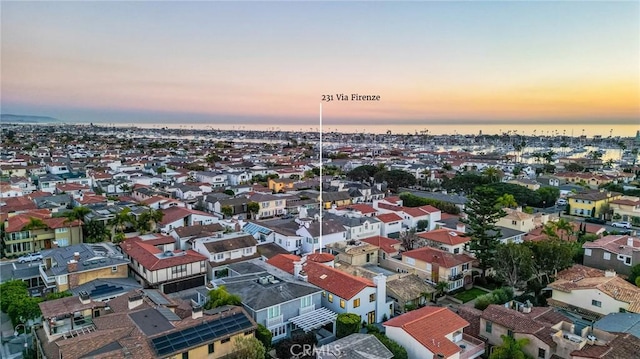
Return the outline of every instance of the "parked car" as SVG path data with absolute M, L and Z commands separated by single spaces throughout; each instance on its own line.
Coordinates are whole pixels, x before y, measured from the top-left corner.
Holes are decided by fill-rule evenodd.
M 585 218 L 584 222 L 590 223 L 601 224 L 606 224 L 606 220 L 600 218 L 594 217 L 587 217 L 589 218 Z
M 568 204 L 567 200 L 560 198 L 562 199 L 558 199 L 556 203 L 559 206 L 564 206 Z
M 632 227 L 630 223 L 631 222 L 615 222 L 611 223 L 611 226 L 614 227 L 622 228 L 631 229 Z
M 35 253 L 30 253 L 25 255 L 18 258 L 18 262 L 21 263 L 37 261 L 41 261 L 43 258 L 43 256 L 38 252 L 33 252 Z

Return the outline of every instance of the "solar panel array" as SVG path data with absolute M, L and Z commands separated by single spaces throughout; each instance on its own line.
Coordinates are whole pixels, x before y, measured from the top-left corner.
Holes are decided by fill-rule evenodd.
M 152 344 L 156 352 L 159 356 L 163 356 L 195 346 L 210 342 L 217 338 L 219 338 L 251 328 L 252 324 L 245 314 L 241 312 L 222 318 L 206 322 L 202 324 L 165 335 L 152 339 Z
M 89 294 L 92 298 L 99 297 L 106 294 L 118 291 L 122 291 L 124 287 L 120 286 L 116 286 L 108 284 L 100 284 L 102 285 L 97 285 Z

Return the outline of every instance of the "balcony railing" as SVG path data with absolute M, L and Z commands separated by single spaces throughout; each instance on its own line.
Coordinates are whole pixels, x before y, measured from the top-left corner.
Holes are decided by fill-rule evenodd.
M 43 264 L 42 263 L 39 267 L 39 271 L 41 275 L 41 276 L 46 283 L 47 284 L 55 284 L 55 276 L 49 276 L 46 272 L 45 265 Z
M 313 303 L 312 305 L 305 307 L 301 307 L 299 310 L 299 315 L 302 315 L 311 312 L 315 310 L 315 306 Z
M 282 314 L 278 316 L 273 318 L 267 318 L 266 320 L 266 324 L 267 328 L 271 328 L 271 327 L 279 325 L 283 323 L 283 316 Z
M 462 350 L 460 354 L 460 359 L 471 359 L 481 356 L 485 351 L 485 343 L 478 339 L 465 334 L 462 335 L 462 340 L 456 343 Z
M 459 273 L 455 275 L 449 275 L 448 279 L 451 281 L 462 279 L 464 275 L 463 273 Z

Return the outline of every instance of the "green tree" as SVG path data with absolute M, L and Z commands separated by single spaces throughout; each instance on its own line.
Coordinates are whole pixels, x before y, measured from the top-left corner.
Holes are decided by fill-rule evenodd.
M 560 238 L 561 240 L 565 239 L 565 235 L 567 236 L 567 240 L 573 233 L 574 229 L 572 225 L 569 221 L 564 218 L 560 218 L 559 220 L 555 222 L 555 228 L 559 231 L 565 234 L 561 235 Z
M 494 261 L 494 267 L 497 277 L 502 280 L 511 287 L 516 287 L 521 281 L 529 279 L 532 274 L 532 268 L 533 264 L 532 259 L 533 254 L 529 248 L 523 245 L 514 243 L 509 243 L 505 244 L 501 244 L 497 247 L 495 260 Z
M 488 179 L 489 183 L 499 182 L 501 177 L 502 177 L 502 171 L 494 167 L 486 167 L 482 172 L 483 175 Z
M 108 223 L 114 227 L 115 231 L 123 234 L 126 227 L 130 225 L 135 227 L 137 222 L 135 217 L 131 211 L 130 207 L 125 207 L 110 220 Z
M 504 193 L 506 194 L 501 195 L 497 200 L 498 205 L 502 208 L 512 208 L 517 207 L 518 203 L 516 201 L 514 196 L 508 193 Z
M 572 172 L 580 172 L 584 171 L 585 167 L 577 163 L 569 163 L 564 166 L 565 170 Z
M 446 281 L 438 281 L 435 286 L 437 296 L 440 297 L 444 296 L 444 294 L 448 288 L 449 287 L 449 283 Z
M 260 207 L 259 203 L 255 202 L 252 201 L 247 204 L 247 212 L 248 210 L 251 215 L 251 218 L 255 218 L 253 217 L 259 212 L 260 208 Z
M 489 359 L 528 359 L 532 357 L 525 353 L 524 349 L 527 345 L 529 343 L 529 339 L 527 338 L 516 339 L 510 336 L 505 335 L 501 335 L 502 341 L 503 341 L 501 345 L 494 348 L 493 352 L 489 357 Z
M 417 229 L 413 228 L 411 229 L 406 231 L 400 236 L 400 240 L 402 248 L 406 251 L 412 250 L 414 247 L 419 238 L 416 234 L 416 230 Z
M 573 263 L 574 245 L 570 242 L 553 239 L 538 241 L 528 241 L 523 244 L 528 246 L 533 254 L 533 269 L 535 277 L 542 283 L 550 283 L 550 277 L 555 277 L 558 271 L 570 267 Z M 548 278 L 546 282 L 542 280 L 544 277 Z
M 529 202 L 527 203 L 532 204 L 538 207 L 548 207 L 554 204 L 560 196 L 560 192 L 558 188 L 550 187 L 542 187 L 535 191 L 539 198 L 539 202 L 535 204 Z
M 501 233 L 495 224 L 500 218 L 506 215 L 504 211 L 496 205 L 498 196 L 497 192 L 494 189 L 486 187 L 478 187 L 468 198 L 466 208 L 467 218 L 460 220 L 467 225 L 467 234 L 471 239 L 469 242 L 469 250 L 474 253 L 479 262 L 479 267 L 482 271 L 481 276 L 484 281 L 487 270 L 492 267 L 496 251 Z
M 167 172 L 167 171 L 166 167 L 162 166 L 161 166 L 157 168 L 156 171 L 157 174 L 162 174 Z
M 78 227 L 80 230 L 81 239 L 80 242 L 82 242 L 82 227 L 84 223 L 85 218 L 87 214 L 91 213 L 90 209 L 84 206 L 75 206 L 72 210 L 65 213 L 64 216 L 66 218 L 65 222 L 72 223 L 75 221 L 78 221 Z M 70 238 L 70 240 L 73 244 L 73 238 Z
M 255 332 L 255 337 L 262 343 L 265 348 L 267 352 L 271 349 L 272 338 L 272 334 L 270 330 L 263 325 L 259 323 Z
M 265 359 L 266 350 L 265 346 L 257 338 L 253 337 L 246 337 L 240 336 L 235 339 L 232 353 L 229 358 L 242 359 Z
M 375 166 L 371 165 L 363 165 L 355 168 L 350 171 L 346 173 L 347 178 L 354 181 L 368 181 L 372 178 L 379 169 Z
M 110 238 L 111 233 L 107 227 L 102 221 L 90 220 L 85 225 L 85 241 L 89 243 L 95 243 L 104 241 Z
M 360 329 L 361 321 L 360 315 L 353 313 L 341 313 L 337 315 L 336 324 L 336 337 L 339 339 L 347 336 L 354 333 L 358 333 Z
M 636 284 L 637 278 L 640 278 L 640 264 L 637 264 L 631 268 L 631 270 L 627 280 L 631 283 L 634 284 Z
M 392 170 L 388 171 L 385 170 L 377 172 L 374 176 L 375 182 L 379 183 L 386 182 L 388 187 L 396 192 L 399 187 L 408 187 L 412 186 L 416 184 L 416 179 L 414 175 L 405 171 L 401 170 Z
M 140 214 L 136 222 L 136 228 L 139 232 L 144 233 L 154 230 L 159 222 L 161 221 L 164 216 L 164 212 L 163 211 L 150 208 Z
M 393 340 L 389 338 L 384 334 L 380 333 L 375 333 L 374 331 L 373 335 L 393 354 L 393 359 L 408 359 L 408 354 L 406 349 Z
M 233 214 L 233 208 L 229 205 L 225 205 L 221 207 L 221 211 L 225 218 L 228 218 L 232 216 Z
M 241 298 L 237 295 L 232 294 L 228 292 L 224 286 L 220 286 L 213 290 L 209 291 L 209 296 L 208 300 L 205 305 L 205 309 L 211 309 L 226 305 L 241 305 Z

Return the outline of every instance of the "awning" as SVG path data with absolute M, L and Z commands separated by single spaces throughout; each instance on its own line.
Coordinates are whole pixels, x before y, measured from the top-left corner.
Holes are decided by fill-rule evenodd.
M 325 325 L 329 323 L 333 323 L 336 319 L 338 314 L 328 309 L 323 307 L 323 308 L 318 309 L 289 319 L 289 322 L 294 324 L 305 332 L 320 328 Z

